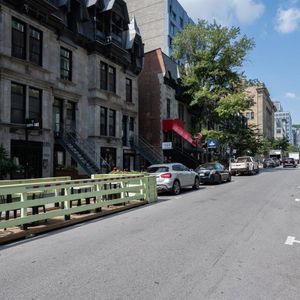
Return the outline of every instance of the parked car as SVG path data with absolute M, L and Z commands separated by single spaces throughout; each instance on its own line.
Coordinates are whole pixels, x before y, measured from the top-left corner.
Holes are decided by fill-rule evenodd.
M 281 163 L 280 160 L 276 157 L 272 157 L 272 159 L 275 163 L 276 168 L 278 165 L 279 167 Z
M 257 162 L 255 161 L 253 157 L 249 156 L 245 156 L 241 157 L 238 157 L 234 162 L 230 164 L 230 171 L 232 175 L 241 174 L 258 174 L 259 172 L 259 166 Z
M 231 180 L 231 175 L 229 171 L 223 165 L 218 162 L 211 162 L 213 163 L 208 163 L 198 166 L 195 170 L 199 175 L 201 184 L 202 183 L 215 183 L 219 184 L 223 182 L 230 182 Z
M 275 168 L 276 166 L 276 165 L 275 161 L 271 158 L 265 158 L 263 164 L 264 168 Z
M 284 169 L 286 167 L 292 167 L 296 168 L 297 165 L 295 160 L 293 159 L 295 158 L 285 158 L 283 161 L 283 165 Z
M 147 168 L 147 172 L 151 174 L 156 176 L 157 190 L 159 192 L 171 191 L 172 193 L 176 195 L 180 194 L 182 187 L 187 187 L 191 186 L 194 189 L 198 189 L 200 184 L 199 174 L 194 171 L 189 169 L 181 163 L 167 163 L 165 164 L 160 164 L 152 165 Z

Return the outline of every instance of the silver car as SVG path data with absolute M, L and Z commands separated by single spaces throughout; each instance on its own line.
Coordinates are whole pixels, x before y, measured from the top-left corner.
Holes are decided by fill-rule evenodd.
M 190 186 L 194 189 L 198 189 L 200 184 L 199 175 L 182 164 L 178 163 L 168 163 L 164 164 L 160 164 L 152 165 L 147 168 L 147 172 L 151 173 L 151 174 L 156 176 L 157 188 L 158 192 L 170 191 L 176 195 L 180 194 L 182 187 L 186 187 Z

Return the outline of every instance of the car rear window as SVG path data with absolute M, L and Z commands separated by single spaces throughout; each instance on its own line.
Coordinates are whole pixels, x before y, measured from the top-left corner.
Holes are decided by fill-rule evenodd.
M 201 165 L 196 168 L 196 171 L 203 170 L 212 170 L 216 169 L 216 166 L 217 165 L 208 163 L 206 164 Z
M 247 162 L 251 162 L 251 159 L 248 157 L 239 157 L 241 158 L 237 158 L 237 163 Z
M 165 166 L 159 166 L 155 167 L 151 167 L 147 168 L 147 172 L 150 173 L 155 173 L 168 172 L 169 170 L 169 168 Z

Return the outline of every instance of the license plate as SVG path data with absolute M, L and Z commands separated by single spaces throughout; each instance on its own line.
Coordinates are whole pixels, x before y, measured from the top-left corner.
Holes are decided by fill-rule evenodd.
M 204 174 L 200 174 L 200 177 L 204 177 L 206 175 Z

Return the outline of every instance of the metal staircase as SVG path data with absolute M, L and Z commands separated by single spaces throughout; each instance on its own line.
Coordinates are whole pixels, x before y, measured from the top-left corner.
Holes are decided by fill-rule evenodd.
M 91 142 L 86 139 L 84 139 L 79 135 L 80 134 L 73 129 L 65 132 L 63 134 L 57 137 L 57 141 L 72 157 L 82 168 L 86 173 L 87 175 L 103 173 L 107 173 L 110 171 L 110 167 L 108 163 L 95 151 L 95 147 Z
M 135 135 L 134 134 L 133 142 L 133 146 L 135 149 L 137 151 L 143 156 L 145 160 L 146 160 L 151 164 L 158 164 L 163 162 L 162 156 L 159 150 L 143 138 L 139 136 Z

